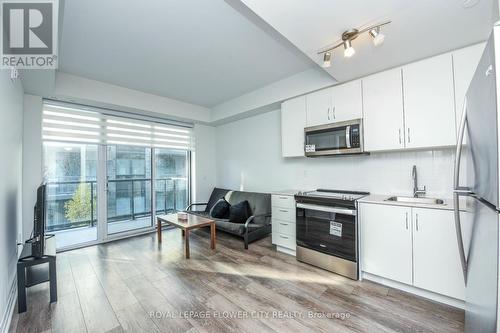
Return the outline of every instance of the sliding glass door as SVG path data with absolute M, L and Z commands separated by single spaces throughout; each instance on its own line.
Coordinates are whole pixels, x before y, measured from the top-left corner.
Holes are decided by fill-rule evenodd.
M 146 231 L 154 226 L 153 208 L 157 214 L 167 214 L 185 209 L 189 203 L 190 193 L 190 155 L 189 151 L 163 148 L 150 148 L 122 145 L 97 145 L 56 142 L 46 142 L 44 146 L 44 173 L 47 186 L 47 217 L 46 232 L 55 235 L 58 249 L 70 248 L 106 240 L 111 237 Z M 105 170 L 105 184 L 103 193 L 100 192 L 98 169 Z M 103 203 L 104 218 L 99 219 L 99 202 Z M 99 159 L 99 150 L 103 150 L 105 158 Z M 106 197 L 104 201 L 97 199 L 102 196 Z
M 190 160 L 188 151 L 177 150 L 161 148 L 154 149 L 155 165 L 155 184 L 156 214 L 166 214 L 177 211 L 183 210 L 187 207 L 189 200 L 189 162 Z
M 107 146 L 107 161 L 106 165 L 107 179 L 107 234 L 109 235 L 152 227 L 153 223 L 152 216 L 152 160 L 151 148 L 147 148 L 131 146 L 115 145 L 117 146 Z
M 50 233 L 55 235 L 58 248 L 64 248 L 98 241 L 97 216 L 97 202 L 98 194 L 97 187 L 98 145 L 49 142 L 43 144 L 44 164 L 44 176 L 46 184 L 46 232 Z

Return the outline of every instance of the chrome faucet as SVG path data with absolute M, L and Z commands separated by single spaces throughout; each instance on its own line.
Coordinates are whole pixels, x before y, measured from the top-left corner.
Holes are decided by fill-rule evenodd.
M 425 184 L 422 190 L 418 189 L 418 183 L 417 170 L 416 165 L 413 165 L 412 171 L 413 187 L 413 195 L 416 199 L 419 195 L 425 195 L 426 193 L 426 187 Z

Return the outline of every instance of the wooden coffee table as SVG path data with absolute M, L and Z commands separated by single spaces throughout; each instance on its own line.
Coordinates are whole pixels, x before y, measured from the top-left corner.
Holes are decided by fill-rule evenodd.
M 185 256 L 188 260 L 190 258 L 189 241 L 189 234 L 190 230 L 203 227 L 210 226 L 211 236 L 211 249 L 215 249 L 216 243 L 216 230 L 215 221 L 208 218 L 201 217 L 193 214 L 187 213 L 187 220 L 182 220 L 178 218 L 177 214 L 173 214 L 161 215 L 157 216 L 157 229 L 158 241 L 162 243 L 162 223 L 167 223 L 175 226 L 181 229 L 185 240 Z

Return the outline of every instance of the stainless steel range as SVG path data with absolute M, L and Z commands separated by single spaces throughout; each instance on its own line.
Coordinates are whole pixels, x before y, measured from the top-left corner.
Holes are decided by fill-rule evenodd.
M 361 192 L 334 190 L 319 189 L 314 191 L 304 192 L 295 195 L 296 203 L 296 230 L 297 244 L 296 259 L 357 280 L 359 277 L 358 252 L 358 233 L 357 200 L 369 194 L 368 192 Z

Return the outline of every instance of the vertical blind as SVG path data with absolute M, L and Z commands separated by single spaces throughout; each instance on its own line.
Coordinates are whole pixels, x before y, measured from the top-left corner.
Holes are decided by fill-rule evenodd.
M 108 110 L 48 101 L 43 101 L 42 134 L 44 142 L 55 141 L 62 141 L 80 143 L 109 144 L 118 145 L 128 145 L 188 150 L 194 150 L 192 127 L 188 123 L 184 126 L 176 125 L 166 122 L 137 119 L 125 116 L 118 116 L 114 114 L 110 114 Z

